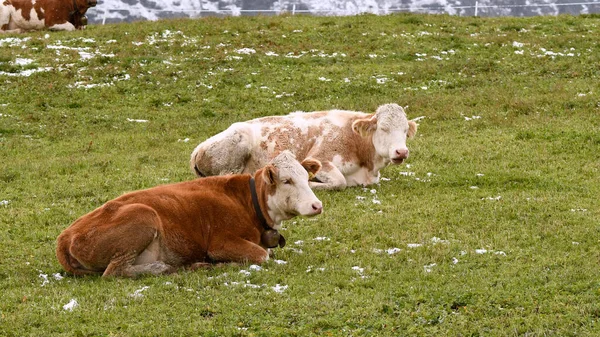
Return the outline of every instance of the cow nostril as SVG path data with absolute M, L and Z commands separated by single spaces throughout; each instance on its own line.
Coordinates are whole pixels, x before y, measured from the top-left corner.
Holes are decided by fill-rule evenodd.
M 318 203 L 314 203 L 313 205 L 312 203 L 312 208 L 313 210 L 318 212 L 322 211 L 322 205 Z
M 408 157 L 408 152 L 410 152 L 406 149 L 401 149 L 403 150 L 397 150 L 395 151 L 398 158 L 399 157 L 404 158 Z

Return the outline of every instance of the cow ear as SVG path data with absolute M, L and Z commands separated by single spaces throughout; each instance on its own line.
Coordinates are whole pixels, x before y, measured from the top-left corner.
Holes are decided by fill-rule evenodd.
M 411 121 L 408 121 L 409 126 L 408 133 L 408 137 L 411 138 L 415 136 L 417 131 L 418 124 L 414 121 L 410 120 Z
M 377 127 L 377 118 L 374 116 L 370 118 L 359 119 L 355 120 L 352 124 L 352 130 L 363 137 L 366 137 L 373 134 L 375 131 Z
M 309 180 L 311 180 L 322 167 L 322 166 L 321 162 L 315 159 L 311 158 L 305 158 L 307 159 L 303 160 L 301 164 L 306 170 L 309 174 Z
M 270 164 L 266 166 L 265 167 L 262 174 L 263 178 L 267 184 L 272 185 L 276 184 L 276 179 L 278 175 L 277 168 Z

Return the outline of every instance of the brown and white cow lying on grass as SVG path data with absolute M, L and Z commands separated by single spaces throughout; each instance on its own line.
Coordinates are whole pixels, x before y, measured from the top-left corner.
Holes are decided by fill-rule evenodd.
M 0 0 L 0 33 L 5 32 L 16 33 L 24 31 L 39 30 L 45 29 L 71 31 L 78 29 L 83 29 L 87 22 L 87 18 L 85 14 L 88 8 L 96 6 L 98 0 Z
M 191 155 L 191 168 L 199 176 L 206 176 L 254 172 L 283 150 L 290 150 L 300 159 L 309 158 L 316 159 L 322 163 L 322 168 L 310 182 L 311 188 L 342 189 L 348 186 L 369 185 L 379 182 L 379 170 L 390 164 L 400 164 L 408 157 L 409 151 L 406 145 L 406 139 L 415 136 L 418 125 L 413 121 L 408 120 L 403 108 L 396 104 L 386 104 L 379 107 L 373 115 L 360 112 L 335 110 L 307 113 L 298 112 L 283 116 L 266 117 L 233 124 L 226 130 L 208 139 L 197 146 Z
M 322 213 L 322 205 L 308 185 L 309 173 L 314 174 L 322 167 L 318 161 L 306 160 L 300 164 L 290 152 L 286 150 L 253 175 L 233 175 L 200 179 L 128 193 L 107 203 L 77 220 L 60 234 L 57 240 L 57 257 L 64 269 L 76 275 L 99 274 L 106 276 L 134 277 L 143 274 L 161 274 L 173 272 L 178 267 L 198 268 L 221 262 L 250 262 L 258 264 L 269 259 L 268 249 L 285 243 L 276 231 L 281 228 L 281 222 L 298 215 L 311 216 Z

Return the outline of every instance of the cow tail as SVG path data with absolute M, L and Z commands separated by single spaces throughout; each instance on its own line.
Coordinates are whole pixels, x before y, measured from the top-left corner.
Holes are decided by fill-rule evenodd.
M 197 175 L 197 176 L 202 177 L 206 177 L 206 175 L 205 175 L 198 169 L 197 165 L 194 165 L 194 169 Z
M 204 149 L 199 146 L 193 151 L 193 152 L 191 156 L 190 164 L 193 174 L 194 172 L 196 176 L 201 177 L 206 177 L 207 175 L 201 171 L 198 167 L 198 160 L 200 157 L 201 159 L 204 154 Z

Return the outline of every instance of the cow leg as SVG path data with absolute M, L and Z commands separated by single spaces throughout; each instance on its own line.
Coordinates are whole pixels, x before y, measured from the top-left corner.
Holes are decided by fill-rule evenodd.
M 196 147 L 191 156 L 191 167 L 197 176 L 210 176 L 215 175 L 238 174 L 243 173 L 246 168 L 249 157 L 250 158 L 252 146 L 252 131 L 253 130 L 235 125 L 224 131 L 223 134 L 219 134 L 210 138 Z
M 135 277 L 146 274 L 155 275 L 170 274 L 175 272 L 177 269 L 161 261 L 135 265 L 132 265 L 132 256 L 123 256 L 121 257 L 117 257 L 111 261 L 102 277 L 113 276 Z M 137 256 L 133 256 L 133 261 L 134 261 Z
M 114 276 L 135 277 L 142 274 L 152 274 L 157 275 L 172 272 L 174 268 L 158 260 L 158 250 L 154 257 L 147 257 L 136 265 L 136 259 L 149 248 L 152 243 L 159 239 L 159 231 L 162 222 L 154 209 L 142 204 L 133 204 L 125 205 L 108 203 L 105 207 L 104 214 L 100 214 L 96 219 L 86 225 L 86 231 L 78 234 L 71 248 L 71 253 L 75 259 L 89 270 L 104 270 L 103 277 Z
M 161 261 L 157 261 L 138 265 L 133 264 L 138 255 L 137 252 L 129 252 L 122 255 L 120 254 L 114 256 L 102 277 L 115 276 L 119 276 L 135 278 L 135 277 L 146 274 L 157 275 L 174 273 L 177 269 Z
M 315 178 L 318 181 L 310 181 L 309 184 L 312 189 L 343 189 L 346 187 L 347 183 L 345 178 L 341 171 L 330 162 L 321 162 L 322 168 L 316 173 Z
M 1 30 L 0 28 L 0 34 L 7 33 L 5 34 L 14 33 L 21 33 L 24 32 L 20 29 L 6 30 Z
M 194 271 L 198 269 L 207 269 L 215 267 L 220 267 L 226 264 L 229 265 L 234 265 L 236 264 L 232 262 L 228 263 L 217 263 L 201 262 L 197 262 L 188 266 L 186 269 L 190 271 Z
M 0 33 L 19 33 L 22 31 L 19 29 L 12 29 L 12 31 L 10 25 L 11 17 L 11 12 L 10 7 L 6 5 L 0 4 Z
M 215 237 L 213 240 L 219 243 L 208 249 L 208 255 L 213 261 L 220 262 L 224 262 L 245 263 L 249 262 L 259 264 L 263 263 L 269 259 L 269 254 L 264 248 L 254 243 L 241 238 L 221 237 Z
M 48 27 L 49 30 L 56 31 L 72 31 L 76 30 L 75 26 L 71 23 L 67 21 L 67 22 L 60 24 L 55 24 L 51 26 Z

